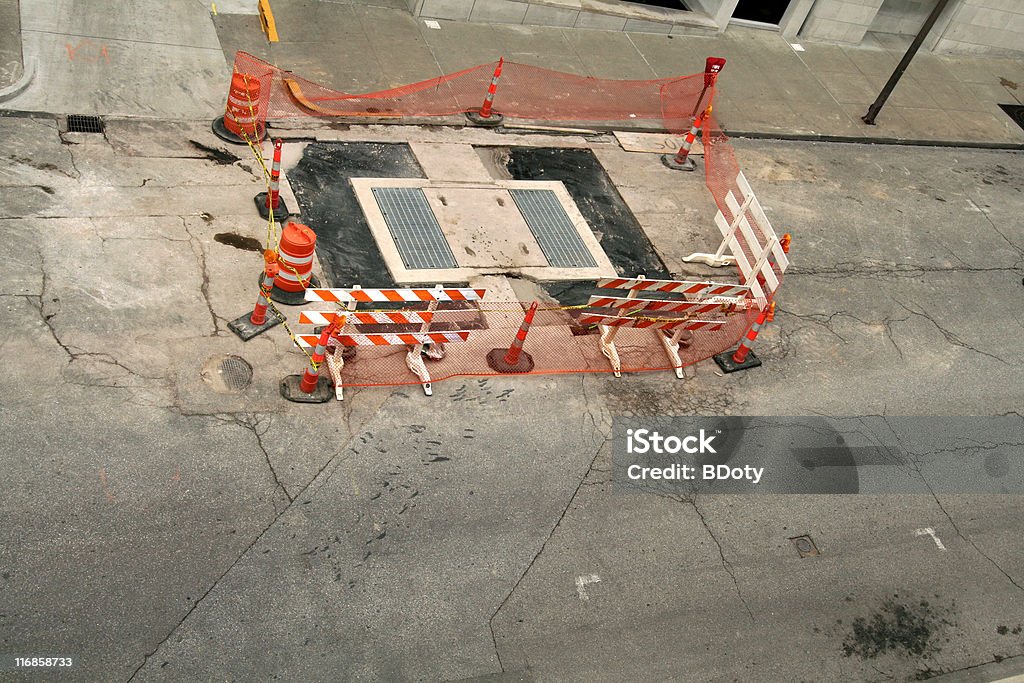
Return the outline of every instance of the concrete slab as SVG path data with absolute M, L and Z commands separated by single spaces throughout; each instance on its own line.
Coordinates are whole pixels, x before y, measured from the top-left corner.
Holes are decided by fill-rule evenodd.
M 484 165 L 475 147 L 471 144 L 427 143 L 411 142 L 410 146 L 429 180 L 436 181 L 477 182 L 488 182 L 493 180 L 490 172 Z
M 623 150 L 630 152 L 644 152 L 666 154 L 673 154 L 677 152 L 684 142 L 684 136 L 659 133 L 640 133 L 628 131 L 614 131 L 614 135 Z M 699 135 L 692 143 L 690 154 L 695 155 L 703 155 L 703 145 Z
M 425 284 L 440 282 L 466 282 L 472 276 L 508 273 L 541 280 L 588 280 L 615 274 L 615 269 L 561 182 L 494 180 L 488 183 L 445 183 L 422 179 L 373 178 L 352 178 L 351 183 L 384 260 L 395 282 Z M 409 269 L 404 266 L 401 256 L 372 192 L 372 187 L 422 187 L 459 267 L 455 269 Z M 514 188 L 552 190 L 576 227 L 577 233 L 598 265 L 593 268 L 558 268 L 550 266 L 508 192 Z

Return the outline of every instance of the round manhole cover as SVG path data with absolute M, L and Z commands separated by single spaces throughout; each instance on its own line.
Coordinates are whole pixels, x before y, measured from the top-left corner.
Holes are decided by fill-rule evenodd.
M 243 358 L 234 355 L 211 357 L 204 365 L 201 373 L 203 378 L 216 391 L 223 393 L 239 393 L 248 387 L 252 380 L 253 374 L 252 366 Z

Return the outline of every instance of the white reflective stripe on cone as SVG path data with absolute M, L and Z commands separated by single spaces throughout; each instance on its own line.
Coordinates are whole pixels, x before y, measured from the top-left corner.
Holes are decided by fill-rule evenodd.
M 313 253 L 306 257 L 294 257 L 282 251 L 280 260 L 285 263 L 294 266 L 303 266 L 309 264 L 313 261 L 314 255 Z

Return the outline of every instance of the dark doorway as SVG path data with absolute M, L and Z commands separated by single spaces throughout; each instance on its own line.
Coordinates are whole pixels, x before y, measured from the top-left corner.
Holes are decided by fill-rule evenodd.
M 775 25 L 779 24 L 791 0 L 740 0 L 733 14 L 733 19 L 740 19 Z

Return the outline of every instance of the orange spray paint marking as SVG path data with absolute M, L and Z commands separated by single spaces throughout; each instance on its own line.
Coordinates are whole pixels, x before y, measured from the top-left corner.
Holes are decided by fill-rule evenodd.
M 110 60 L 106 45 L 105 44 L 101 46 L 100 52 L 101 56 L 105 59 L 106 63 L 110 64 Z
M 106 473 L 104 468 L 100 467 L 99 474 L 104 494 L 108 502 L 113 502 L 114 497 L 110 490 Z

